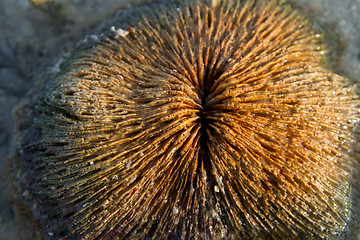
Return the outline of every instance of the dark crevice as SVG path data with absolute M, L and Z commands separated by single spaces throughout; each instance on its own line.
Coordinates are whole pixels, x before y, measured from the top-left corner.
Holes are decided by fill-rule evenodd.
M 46 111 L 50 114 L 45 113 L 45 114 L 50 115 L 54 115 L 56 113 L 60 114 L 65 117 L 65 118 L 70 119 L 74 121 L 80 121 L 80 118 L 74 113 L 72 113 L 66 110 L 56 106 L 52 106 L 48 105 L 45 107 L 47 108 Z M 38 114 L 44 114 L 44 112 L 40 111 L 39 110 Z
M 207 102 L 212 91 L 212 88 L 217 79 L 222 75 L 222 71 L 216 68 L 216 63 L 214 66 L 210 66 L 210 64 L 205 64 L 204 74 L 203 74 L 202 78 L 199 74 L 198 78 L 203 81 L 203 87 L 204 88 L 200 89 L 201 95 L 201 104 L 202 108 L 198 114 L 199 118 L 199 123 L 201 124 L 201 128 L 200 133 L 201 131 L 200 150 L 200 162 L 203 162 L 207 174 L 211 174 L 211 168 L 209 152 L 208 145 L 209 138 L 208 134 L 209 128 L 211 121 L 208 116 L 211 115 L 211 110 L 212 112 L 211 106 L 208 106 Z M 211 61 L 212 57 L 207 61 Z M 211 19 L 208 20 L 211 21 Z

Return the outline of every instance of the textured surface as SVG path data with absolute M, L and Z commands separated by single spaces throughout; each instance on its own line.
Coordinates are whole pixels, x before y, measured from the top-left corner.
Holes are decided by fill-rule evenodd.
M 1 181 L 0 190 L 0 239 L 19 239 L 18 233 L 28 234 L 18 227 L 14 221 L 14 216 L 7 195 L 7 186 L 4 160 L 9 150 L 9 146 L 15 123 L 24 118 L 25 113 L 21 113 L 16 119 L 10 114 L 18 102 L 24 102 L 27 98 L 25 93 L 32 87 L 38 88 L 39 76 L 44 70 L 43 66 L 53 69 L 57 69 L 61 59 L 53 52 L 64 50 L 69 43 L 69 39 L 82 39 L 84 35 L 80 29 L 89 28 L 88 21 L 84 21 L 83 9 L 88 9 L 87 15 L 93 20 L 89 22 L 93 24 L 105 17 L 104 12 L 111 13 L 118 7 L 108 3 L 112 2 L 124 6 L 134 2 L 125 0 L 111 1 L 106 1 L 107 4 L 95 5 L 96 1 L 61 0 L 64 7 L 61 14 L 57 13 L 56 15 L 70 16 L 72 23 L 67 22 L 55 23 L 50 15 L 36 10 L 25 0 L 0 0 L 0 19 L 1 23 L 0 50 L 0 150 Z M 360 78 L 359 50 L 360 34 L 359 27 L 360 1 L 356 0 L 298 0 L 297 4 L 322 27 L 326 28 L 335 35 L 328 37 L 335 42 L 335 46 L 338 58 L 332 64 L 337 71 L 350 77 L 357 83 Z M 358 215 L 353 216 L 355 222 L 352 226 L 353 232 L 348 239 L 360 239 L 360 224 Z M 360 195 L 353 195 L 353 200 L 358 209 Z M 95 17 L 90 14 L 91 6 L 96 8 L 97 13 Z M 75 10 L 77 14 L 69 14 L 66 9 Z M 330 54 L 334 54 L 334 49 L 330 49 Z M 353 186 L 360 186 L 359 182 Z
M 160 21 L 144 21 L 125 37 L 110 38 L 72 64 L 67 72 L 59 77 L 42 96 L 35 107 L 34 126 L 25 138 L 18 168 L 20 192 L 27 199 L 42 227 L 43 236 L 93 237 L 165 237 L 248 238 L 323 237 L 341 233 L 346 223 L 350 206 L 348 176 L 352 161 L 348 154 L 352 141 L 351 131 L 359 116 L 357 98 L 345 79 L 331 73 L 324 65 L 324 53 L 319 38 L 303 16 L 286 8 L 260 2 L 234 5 L 194 6 L 180 10 L 179 17 L 171 18 L 159 15 Z

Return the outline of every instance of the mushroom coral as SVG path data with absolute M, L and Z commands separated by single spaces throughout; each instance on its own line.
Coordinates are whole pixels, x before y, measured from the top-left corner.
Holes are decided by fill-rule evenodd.
M 355 142 L 354 130 L 359 118 L 359 99 L 349 81 L 328 69 L 320 35 L 313 30 L 311 24 L 301 13 L 275 1 L 194 1 L 168 11 L 156 11 L 152 17 L 142 19 L 126 36 L 107 36 L 95 46 L 83 52 L 47 87 L 33 106 L 32 123 L 19 141 L 19 151 L 14 162 L 14 188 L 33 219 L 42 238 L 61 239 L 268 239 L 322 238 L 340 234 L 344 229 L 350 213 L 350 171 L 356 162 L 352 154 Z

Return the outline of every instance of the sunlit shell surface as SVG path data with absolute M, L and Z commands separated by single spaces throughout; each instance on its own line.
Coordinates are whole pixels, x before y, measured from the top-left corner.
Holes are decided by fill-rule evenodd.
M 350 200 L 349 172 L 354 161 L 350 154 L 354 140 L 353 130 L 359 118 L 358 98 L 347 80 L 331 72 L 326 66 L 320 36 L 313 31 L 310 23 L 299 13 L 274 1 L 214 1 L 191 3 L 185 6 L 144 19 L 125 36 L 109 37 L 80 55 L 43 93 L 34 105 L 32 125 L 22 137 L 14 183 L 37 223 L 43 238 L 96 239 L 307 239 L 327 237 L 341 233 L 349 216 Z

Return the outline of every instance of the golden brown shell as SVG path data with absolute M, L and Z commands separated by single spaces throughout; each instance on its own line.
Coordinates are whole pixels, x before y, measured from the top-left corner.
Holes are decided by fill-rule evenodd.
M 311 25 L 301 14 L 275 1 L 203 1 L 189 4 L 170 14 L 158 14 L 156 19 L 144 19 L 126 36 L 110 37 L 82 55 L 44 92 L 34 107 L 33 124 L 23 138 L 17 164 L 18 171 L 15 183 L 38 223 L 44 238 L 99 239 L 269 239 L 321 238 L 341 233 L 349 216 L 349 174 L 353 161 L 349 153 L 354 142 L 353 129 L 359 118 L 359 99 L 347 80 L 329 71 L 324 64 L 324 53 L 319 35 L 312 30 Z

